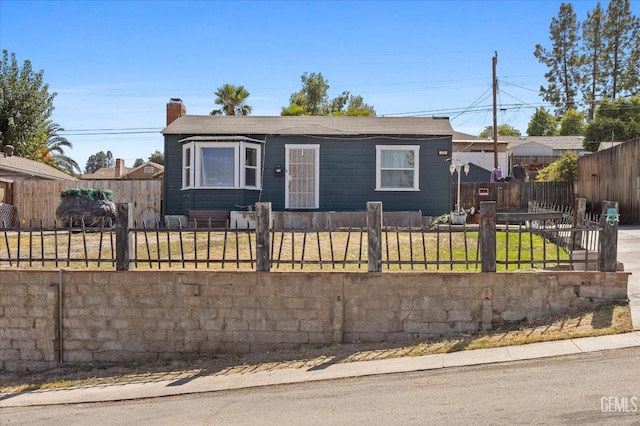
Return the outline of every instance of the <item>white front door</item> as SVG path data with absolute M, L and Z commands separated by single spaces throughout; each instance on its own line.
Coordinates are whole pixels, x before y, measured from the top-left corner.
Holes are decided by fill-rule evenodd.
M 290 209 L 315 209 L 319 208 L 319 145 L 285 145 L 286 180 L 285 189 L 285 208 Z

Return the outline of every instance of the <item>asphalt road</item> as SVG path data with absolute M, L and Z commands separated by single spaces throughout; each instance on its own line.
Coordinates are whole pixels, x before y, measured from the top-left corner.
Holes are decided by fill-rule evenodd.
M 447 369 L 271 387 L 122 402 L 17 408 L 4 408 L 0 413 L 0 425 L 257 425 L 430 424 L 515 425 L 519 424 L 580 425 L 640 425 L 640 351 L 638 347 L 537 360 Z

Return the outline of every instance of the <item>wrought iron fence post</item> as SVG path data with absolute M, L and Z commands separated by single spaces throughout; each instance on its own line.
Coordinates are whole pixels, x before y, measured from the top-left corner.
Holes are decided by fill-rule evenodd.
M 602 206 L 602 212 L 600 222 L 602 228 L 599 239 L 600 245 L 600 259 L 599 270 L 603 272 L 615 272 L 617 269 L 617 251 L 618 229 L 618 203 L 610 201 L 603 201 Z
M 368 245 L 368 272 L 382 272 L 382 248 L 381 244 L 382 238 L 382 202 L 367 202 L 367 223 Z
M 117 210 L 115 227 L 116 243 L 116 269 L 119 271 L 126 271 L 130 269 L 130 256 L 132 244 L 131 237 L 129 234 L 130 229 L 133 228 L 133 219 L 129 213 L 130 209 L 130 203 L 116 203 L 116 210 Z
M 255 204 L 256 212 L 256 265 L 257 271 L 269 272 L 271 268 L 271 231 L 270 227 L 271 223 L 271 202 L 260 202 Z
M 480 221 L 479 234 L 481 249 L 481 272 L 496 272 L 496 201 L 486 201 L 480 203 Z

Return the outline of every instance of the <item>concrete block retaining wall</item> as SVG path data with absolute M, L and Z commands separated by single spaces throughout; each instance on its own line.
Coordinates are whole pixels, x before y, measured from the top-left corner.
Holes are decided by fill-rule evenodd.
M 148 361 L 188 354 L 257 351 L 310 344 L 321 345 L 344 342 L 406 341 L 428 336 L 488 329 L 505 322 L 543 317 L 583 307 L 626 300 L 628 272 L 550 271 L 502 273 L 281 273 L 186 271 L 41 271 L 3 270 L 0 274 L 0 369 L 10 371 L 41 370 L 56 366 L 62 356 L 64 362 L 75 363 Z M 62 281 L 62 325 L 59 316 L 59 282 Z

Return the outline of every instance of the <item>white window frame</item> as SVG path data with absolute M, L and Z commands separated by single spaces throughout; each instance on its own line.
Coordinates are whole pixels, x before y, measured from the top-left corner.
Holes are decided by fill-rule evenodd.
M 419 182 L 419 155 L 420 145 L 376 145 L 376 191 L 420 191 Z M 413 173 L 413 183 L 412 187 L 382 187 L 382 170 L 393 170 L 388 168 L 382 168 L 381 164 L 383 151 L 391 151 L 389 150 L 398 151 L 398 150 L 405 151 L 413 151 L 414 158 Z M 396 170 L 410 170 L 408 169 L 393 169 Z
M 234 142 L 211 142 L 193 141 L 183 144 L 182 189 L 249 189 L 260 190 L 262 186 L 262 144 L 254 143 L 244 141 Z M 233 148 L 234 156 L 234 161 L 233 184 L 221 186 L 203 184 L 201 171 L 203 158 L 202 151 L 208 148 Z M 245 172 L 246 148 L 256 149 L 256 185 L 247 185 L 245 181 Z M 190 166 L 186 166 L 188 154 L 191 157 Z M 187 175 L 190 180 L 190 185 L 187 185 Z
M 194 149 L 193 143 L 183 145 L 182 153 L 182 189 L 189 189 L 194 187 L 193 173 L 194 159 Z
M 242 142 L 240 149 L 241 179 L 241 187 L 247 189 L 261 189 L 261 177 L 262 173 L 261 158 L 261 152 L 262 146 L 258 144 L 246 142 Z M 250 185 L 246 183 L 246 153 L 247 149 L 256 149 L 256 166 L 249 167 L 256 170 L 256 185 Z

